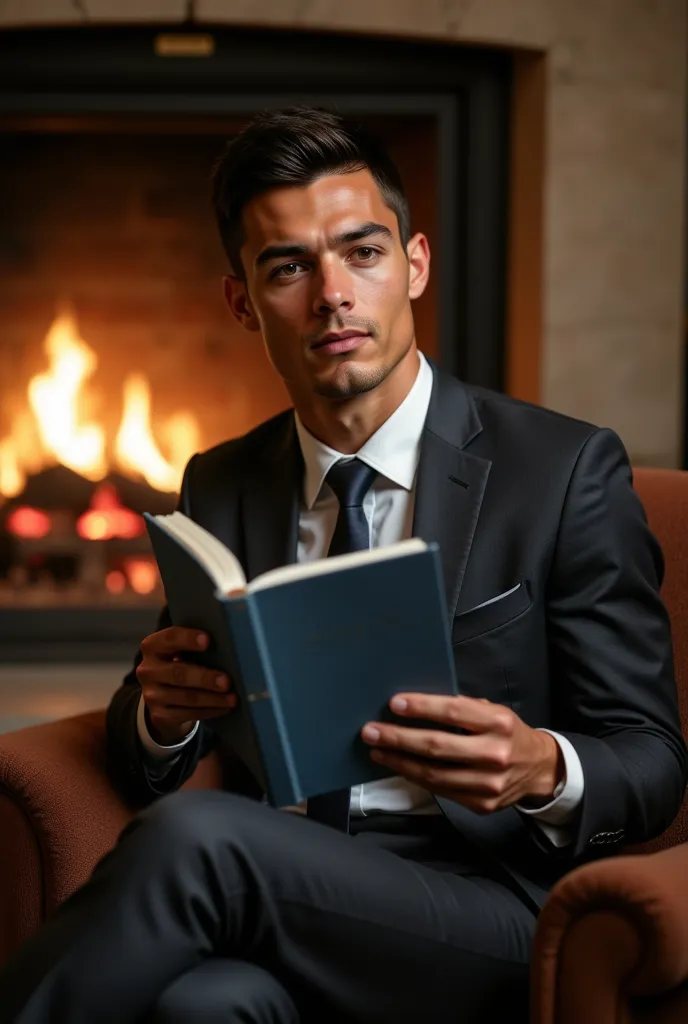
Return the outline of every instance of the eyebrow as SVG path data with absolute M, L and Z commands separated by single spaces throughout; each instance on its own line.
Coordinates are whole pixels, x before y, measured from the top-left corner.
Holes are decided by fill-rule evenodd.
M 364 240 L 373 236 L 382 236 L 390 241 L 394 241 L 394 236 L 391 230 L 384 225 L 373 222 L 368 222 L 350 231 L 341 233 L 328 239 L 328 246 L 332 248 L 358 241 Z M 270 245 L 260 252 L 255 261 L 256 268 L 274 259 L 289 257 L 298 257 L 310 255 L 313 251 L 306 245 L 295 243 Z

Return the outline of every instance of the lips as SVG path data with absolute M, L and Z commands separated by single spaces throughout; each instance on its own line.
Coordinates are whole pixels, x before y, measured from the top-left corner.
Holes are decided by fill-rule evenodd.
M 344 354 L 359 348 L 367 343 L 371 336 L 366 333 L 359 331 L 350 330 L 339 333 L 331 333 L 311 348 L 319 355 L 332 356 Z
M 367 338 L 369 335 L 365 332 L 357 330 L 348 330 L 341 332 L 331 332 L 311 347 L 315 348 L 319 348 L 339 342 L 346 341 L 353 338 Z

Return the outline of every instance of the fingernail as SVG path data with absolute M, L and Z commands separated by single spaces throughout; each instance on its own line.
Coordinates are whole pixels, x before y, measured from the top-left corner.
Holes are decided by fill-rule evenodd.
M 407 709 L 408 703 L 406 699 L 399 697 L 394 697 L 390 702 L 390 708 L 394 711 L 400 712 Z
M 377 741 L 380 737 L 380 731 L 372 726 L 365 726 L 362 731 L 362 735 L 365 740 L 373 742 Z
M 198 634 L 197 639 L 197 643 L 198 647 L 204 649 L 207 645 L 207 636 L 204 634 Z
M 216 687 L 219 689 L 225 689 L 226 685 L 226 681 L 224 676 L 218 675 L 215 680 Z
M 376 749 L 370 752 L 370 756 L 372 760 L 376 761 L 380 761 L 380 762 L 384 760 L 384 755 L 382 751 Z

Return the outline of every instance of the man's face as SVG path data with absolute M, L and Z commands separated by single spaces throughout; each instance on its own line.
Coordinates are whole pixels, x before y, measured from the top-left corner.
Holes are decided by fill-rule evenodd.
M 294 400 L 316 394 L 331 398 L 347 398 L 376 388 L 416 345 L 410 299 L 422 294 L 428 277 L 429 255 L 426 237 L 417 234 L 408 244 L 408 256 L 400 241 L 396 214 L 387 207 L 368 169 L 344 174 L 326 175 L 307 187 L 275 189 L 252 200 L 243 210 L 244 243 L 241 254 L 247 282 L 231 277 L 225 279 L 226 297 L 237 319 L 249 330 L 261 331 L 273 366 L 284 380 Z

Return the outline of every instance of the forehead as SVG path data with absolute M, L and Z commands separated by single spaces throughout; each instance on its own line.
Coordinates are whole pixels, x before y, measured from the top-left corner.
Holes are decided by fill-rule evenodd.
M 263 194 L 250 201 L 243 210 L 244 246 L 250 251 L 258 251 L 268 243 L 292 241 L 315 244 L 325 237 L 360 223 L 372 221 L 386 225 L 396 233 L 397 229 L 396 215 L 384 202 L 376 182 L 368 169 L 345 174 L 325 175 L 306 187 L 279 188 Z

